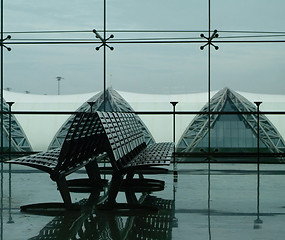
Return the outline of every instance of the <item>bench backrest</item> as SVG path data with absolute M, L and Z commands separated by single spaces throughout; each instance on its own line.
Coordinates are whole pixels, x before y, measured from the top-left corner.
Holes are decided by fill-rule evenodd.
M 55 172 L 57 173 L 66 172 L 66 173 L 74 171 L 75 168 L 79 168 L 83 166 L 89 162 L 92 157 L 99 153 L 100 149 L 102 149 L 101 145 L 102 143 L 101 139 L 104 132 L 97 113 L 83 112 L 85 113 L 80 112 L 75 115 L 72 123 L 66 136 L 62 146 L 57 166 L 56 165 Z
M 119 170 L 121 169 L 138 154 L 142 150 L 147 147 L 144 139 L 144 135 L 141 127 L 136 119 L 134 114 L 130 113 L 108 112 L 98 112 L 98 114 L 106 135 L 106 140 L 107 142 L 105 151 L 107 151 L 111 161 L 112 166 Z

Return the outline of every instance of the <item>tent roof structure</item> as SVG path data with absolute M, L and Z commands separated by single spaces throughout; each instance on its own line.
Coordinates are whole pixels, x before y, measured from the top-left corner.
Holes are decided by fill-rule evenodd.
M 248 112 L 256 112 L 256 106 L 251 102 L 241 95 L 233 91 L 228 88 L 224 88 L 217 93 L 211 98 L 210 103 L 210 112 L 222 112 L 227 103 L 230 102 L 233 107 L 233 111 L 238 112 L 245 113 L 240 115 L 242 117 L 242 121 L 250 128 L 253 133 L 253 135 L 257 136 L 257 114 L 245 114 Z M 209 123 L 209 114 L 199 114 L 193 119 L 181 137 L 177 145 L 178 150 L 184 152 L 193 152 L 199 144 L 205 137 L 208 133 Z M 278 131 L 268 118 L 261 113 L 260 116 L 260 139 L 263 144 L 272 152 L 276 153 L 283 152 L 285 147 L 285 143 L 282 137 Z M 215 114 L 210 114 L 210 128 L 212 129 L 218 120 L 221 115 Z M 208 112 L 208 102 L 201 110 L 201 112 Z
M 106 101 L 105 108 L 106 111 L 125 112 L 132 112 L 135 110 L 113 89 L 109 87 L 106 91 Z M 89 111 L 104 111 L 104 93 L 98 93 L 87 101 L 82 104 L 76 111 L 86 112 Z M 55 135 L 48 149 L 53 149 L 61 146 L 62 143 L 73 120 L 73 116 L 70 116 Z M 141 119 L 136 115 L 137 119 L 141 126 L 143 130 L 147 144 L 151 144 L 155 142 L 155 141 L 151 134 Z
M 11 131 L 11 148 L 13 151 L 22 152 L 27 152 L 32 151 L 32 148 L 28 139 L 21 126 L 17 120 L 14 115 L 11 114 L 11 119 L 9 114 L 3 114 L 3 139 L 4 145 L 3 143 L 4 148 L 8 148 L 9 146 L 9 142 L 8 144 L 10 131 Z M 7 102 L 4 100 L 3 110 L 6 112 L 10 112 L 10 106 L 12 106 L 13 102 Z
M 33 114 L 15 114 L 12 116 L 16 119 L 33 151 L 42 151 L 47 149 L 55 139 L 56 134 L 60 138 L 60 131 L 67 122 L 71 114 L 61 114 L 62 111 L 91 110 L 87 102 L 94 101 L 99 105 L 93 105 L 93 111 L 100 106 L 102 92 L 93 92 L 84 94 L 62 95 L 39 95 L 19 93 L 4 90 L 4 101 L 15 102 L 12 107 L 12 112 L 15 111 L 47 111 L 60 112 L 55 115 Z M 172 141 L 173 137 L 172 124 L 172 109 L 171 101 L 176 101 L 180 102 L 176 106 L 176 110 L 180 112 L 187 111 L 199 111 L 206 105 L 208 96 L 207 92 L 199 93 L 179 94 L 173 95 L 132 93 L 130 92 L 119 91 L 109 88 L 109 101 L 112 106 L 117 109 L 128 109 L 128 106 L 135 111 L 149 111 L 153 112 L 166 111 L 171 112 L 167 115 L 151 114 L 139 114 L 140 118 L 156 142 L 165 141 Z M 238 99 L 242 99 L 242 95 L 248 102 L 252 102 L 259 100 L 263 102 L 260 107 L 261 111 L 285 111 L 285 95 L 260 94 L 241 92 L 234 92 Z M 176 139 L 179 140 L 195 117 L 195 114 L 176 114 Z M 278 131 L 283 138 L 285 137 L 285 115 L 266 115 L 267 118 Z M 212 97 L 219 91 L 213 91 L 210 96 Z M 60 142 L 53 144 L 60 144 Z

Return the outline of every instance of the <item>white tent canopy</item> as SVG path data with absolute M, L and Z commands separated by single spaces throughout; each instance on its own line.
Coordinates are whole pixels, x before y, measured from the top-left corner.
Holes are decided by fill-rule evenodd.
M 169 102 L 174 101 L 180 102 L 176 106 L 176 111 L 200 111 L 203 106 L 207 103 L 208 96 L 207 92 L 201 93 L 197 93 L 170 95 L 146 94 L 117 91 L 130 105 L 136 111 L 172 111 L 173 107 Z M 99 92 L 71 95 L 38 95 L 17 93 L 8 91 L 4 91 L 4 98 L 6 102 L 11 101 L 16 102 L 12 107 L 12 111 L 74 111 Z M 23 129 L 34 151 L 46 150 L 54 136 L 62 125 L 70 115 L 57 115 L 17 114 L 15 116 Z M 140 115 L 140 117 L 148 128 L 157 142 L 162 141 L 172 141 L 173 137 L 172 124 L 173 118 L 171 114 L 167 115 L 152 114 L 144 115 Z M 261 111 L 285 111 L 285 96 L 281 95 L 255 94 L 256 93 L 237 92 L 251 102 L 258 101 L 264 102 L 260 106 Z M 176 116 L 176 141 L 178 141 L 186 128 L 196 115 L 176 115 Z M 285 138 L 285 116 L 279 115 L 267 115 L 268 118 L 279 131 L 283 138 Z M 212 91 L 211 96 L 217 93 L 217 91 Z

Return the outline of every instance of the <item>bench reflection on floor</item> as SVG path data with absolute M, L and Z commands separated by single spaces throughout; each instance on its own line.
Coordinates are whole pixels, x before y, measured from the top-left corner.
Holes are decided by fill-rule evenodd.
M 174 207 L 174 200 L 167 200 L 148 195 L 146 195 L 143 201 L 143 203 L 157 207 L 159 209 L 157 212 L 147 211 L 140 212 L 136 211 L 131 211 L 127 214 L 124 212 L 116 212 L 92 210 L 84 212 L 72 211 L 66 211 L 62 216 L 57 216 L 42 229 L 37 236 L 30 238 L 30 240 L 49 239 L 171 239 L 175 208 Z

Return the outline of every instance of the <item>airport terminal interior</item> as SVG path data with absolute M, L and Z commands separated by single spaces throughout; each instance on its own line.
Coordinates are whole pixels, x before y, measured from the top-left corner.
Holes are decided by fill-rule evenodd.
M 80 211 L 70 211 L 54 208 L 35 211 L 20 211 L 22 205 L 34 203 L 54 203 L 62 201 L 55 184 L 46 173 L 36 169 L 16 164 L 2 164 L 1 219 L 1 239 L 180 239 L 259 239 L 283 239 L 284 233 L 282 225 L 285 212 L 283 181 L 285 170 L 283 163 L 284 144 L 282 128 L 278 131 L 282 123 L 282 118 L 271 118 L 261 113 L 257 117 L 256 106 L 242 95 L 228 88 L 212 93 L 210 110 L 218 113 L 210 115 L 210 149 L 207 141 L 209 137 L 208 126 L 209 114 L 207 114 L 208 104 L 200 102 L 196 114 L 172 112 L 171 105 L 166 117 L 154 108 L 152 114 L 135 114 L 136 118 L 144 132 L 145 141 L 149 146 L 158 141 L 171 141 L 173 130 L 177 129 L 175 156 L 170 165 L 163 168 L 158 168 L 146 173 L 145 178 L 162 180 L 166 183 L 164 189 L 134 193 L 140 204 L 157 207 L 158 211 L 136 209 L 128 210 L 97 210 L 97 204 L 105 202 L 108 194 L 108 187 L 95 192 L 96 197 L 92 198 L 86 193 L 72 193 L 72 200 L 82 206 Z M 39 151 L 51 151 L 61 147 L 74 116 L 73 114 L 54 114 L 45 125 L 49 129 L 54 128 L 48 142 L 43 133 L 40 141 L 33 142 L 33 129 L 43 128 L 43 117 L 32 115 L 28 121 L 33 121 L 30 130 L 22 115 L 6 114 L 4 118 L 4 155 L 6 160 Z M 120 92 L 108 87 L 106 102 L 107 111 L 116 112 L 138 112 L 142 109 L 137 109 L 139 99 L 146 98 L 137 94 Z M 94 96 L 88 95 L 83 103 L 76 103 L 68 110 L 78 112 L 103 111 L 103 92 L 97 92 Z M 109 161 L 105 159 L 99 163 L 102 177 L 110 181 L 112 172 Z M 9 102 L 20 98 L 19 94 L 10 92 L 5 107 L 9 113 Z M 127 193 L 123 191 L 119 193 L 117 201 L 123 203 L 128 200 Z M 71 178 L 85 178 L 84 172 L 80 170 L 71 175 Z M 158 108 L 164 109 L 169 102 L 158 100 Z M 34 101 L 29 100 L 24 106 L 32 109 Z M 164 126 L 163 136 L 158 136 L 162 132 L 151 131 Z M 44 103 L 39 105 L 43 110 L 48 101 L 45 95 Z M 181 105 L 192 104 L 182 101 L 186 97 L 181 95 Z M 18 100 L 19 106 L 15 102 L 15 109 L 20 110 L 21 105 Z M 35 99 L 39 96 L 28 95 L 29 99 Z M 177 123 L 173 129 L 173 118 L 174 116 Z M 157 122 L 164 122 L 159 126 L 152 126 Z M 59 107 L 62 99 L 57 99 Z M 66 107 L 63 101 L 62 108 Z
M 267 47 L 262 60 L 275 61 L 273 53 L 285 51 L 268 48 L 285 42 L 279 38 L 285 36 L 285 32 L 265 31 L 217 31 L 211 25 L 211 19 L 217 18 L 219 11 L 217 1 L 207 0 L 203 5 L 206 30 L 155 30 L 151 29 L 129 30 L 116 18 L 116 35 L 125 34 L 129 38 L 116 39 L 108 28 L 106 2 L 116 5 L 115 1 L 100 0 L 101 14 L 100 30 L 79 31 L 65 30 L 58 31 L 30 30 L 4 31 L 4 15 L 17 10 L 16 3 L 6 5 L 1 1 L 1 7 L 0 116 L 1 171 L 0 240 L 81 239 L 146 239 L 151 240 L 178 239 L 213 240 L 218 239 L 243 240 L 283 240 L 285 235 L 285 180 L 285 94 L 255 91 L 252 85 L 261 86 L 263 81 L 254 77 L 265 68 L 256 62 L 248 64 L 235 61 L 235 73 L 226 64 L 238 51 L 229 48 L 238 43 L 240 47 L 262 45 Z M 45 47 L 65 48 L 79 55 L 77 47 L 85 54 L 80 68 L 76 62 L 81 57 L 67 59 L 71 64 L 72 70 L 80 73 L 74 88 L 79 87 L 89 68 L 95 68 L 94 84 L 81 87 L 90 91 L 60 94 L 60 82 L 64 77 L 57 76 L 58 95 L 14 91 L 6 83 L 14 81 L 16 71 L 26 68 L 20 58 L 15 62 L 7 53 L 14 49 L 20 53 L 26 46 L 37 49 L 34 64 L 44 58 L 40 51 Z M 143 71 L 144 79 L 135 83 L 127 80 L 126 91 L 116 78 L 106 70 L 110 63 L 105 52 L 114 52 L 113 44 L 121 57 L 112 57 L 113 69 L 118 73 L 140 79 Z M 164 65 L 164 80 L 160 72 L 150 73 L 156 67 L 148 64 L 155 59 L 159 62 L 166 57 L 164 46 L 170 46 L 171 69 Z M 143 50 L 137 57 L 134 48 L 128 53 L 126 47 L 133 46 L 156 46 L 160 57 L 148 57 L 149 52 Z M 191 87 L 178 84 L 184 68 L 188 68 L 186 61 L 195 58 L 191 72 L 185 78 L 191 80 Z M 42 69 L 34 68 L 30 76 L 22 74 L 21 81 L 40 73 L 44 80 L 48 62 L 45 58 Z M 138 59 L 139 73 L 135 72 L 136 63 L 129 59 L 123 71 L 117 64 L 124 61 L 123 54 Z M 254 72 L 231 86 L 236 74 L 244 68 Z M 88 65 L 90 51 L 85 46 L 91 46 L 97 54 L 95 64 Z M 195 69 L 197 65 L 201 65 L 203 82 L 194 79 Z M 203 59 L 183 47 L 196 45 Z M 73 34 L 74 38 L 57 38 L 61 34 Z M 93 40 L 85 39 L 79 34 L 92 34 Z M 256 52 L 244 50 L 244 55 L 249 58 Z M 274 75 L 270 72 L 268 81 L 275 85 Z M 10 38 L 13 33 L 30 38 Z M 141 91 L 129 91 L 136 83 Z M 223 53 L 217 57 L 216 50 L 220 50 L 220 46 L 224 47 Z M 187 33 L 196 37 L 173 37 Z M 169 80 L 167 74 L 177 74 L 177 78 Z M 242 91 L 235 86 L 242 82 L 244 86 Z M 62 17 L 57 15 L 49 20 L 56 21 Z M 214 72 L 217 66 L 222 70 L 222 74 Z M 281 71 L 276 65 L 274 71 L 282 75 Z M 142 21 L 147 23 L 148 17 L 145 13 Z M 177 58 L 176 51 L 185 54 Z M 220 33 L 233 35 L 223 38 Z M 226 51 L 233 51 L 232 55 L 225 55 Z M 145 66 L 139 62 L 145 57 Z M 159 83 L 153 84 L 153 75 Z M 163 37 L 150 37 L 157 33 Z M 137 34 L 143 34 L 143 38 L 136 38 Z M 192 86 L 200 90 L 190 91 Z M 20 68 L 10 69 L 13 64 Z M 90 21 L 83 17 L 82 22 Z M 30 4 L 26 10 L 34 7 Z M 141 88 L 148 82 L 147 88 Z M 227 80 L 220 81 L 221 76 Z

